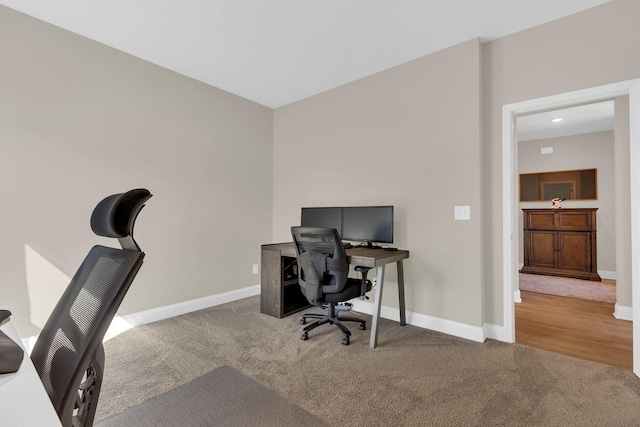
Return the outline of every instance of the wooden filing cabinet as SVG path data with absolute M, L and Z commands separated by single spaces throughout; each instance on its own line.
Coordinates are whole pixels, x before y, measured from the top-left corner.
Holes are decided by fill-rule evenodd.
M 524 265 L 520 272 L 527 273 L 561 276 L 600 281 L 601 279 L 597 272 L 596 229 L 596 208 L 572 209 L 523 209 L 524 243 Z

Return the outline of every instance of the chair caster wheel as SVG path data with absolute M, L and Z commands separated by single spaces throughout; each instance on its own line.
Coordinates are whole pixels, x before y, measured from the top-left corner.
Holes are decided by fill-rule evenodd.
M 358 329 L 361 330 L 366 330 L 366 327 L 364 323 L 360 324 L 360 325 Z
M 305 341 L 308 340 L 308 335 L 307 333 L 303 333 L 301 336 L 301 340 Z
M 299 324 L 304 325 L 306 324 L 306 320 L 305 318 L 301 318 L 299 322 Z
M 349 345 L 350 341 L 349 337 L 348 336 L 343 338 L 342 343 L 344 345 Z

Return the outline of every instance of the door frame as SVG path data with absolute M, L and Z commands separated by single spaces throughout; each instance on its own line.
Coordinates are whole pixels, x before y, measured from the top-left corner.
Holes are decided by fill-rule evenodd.
M 517 202 L 517 161 L 516 116 L 525 114 L 570 107 L 576 105 L 610 99 L 620 96 L 628 95 L 632 86 L 640 84 L 640 78 L 535 99 L 504 105 L 502 109 L 502 204 L 503 228 L 502 232 L 503 286 L 503 321 L 505 342 L 515 343 L 515 302 L 521 300 L 517 286 L 518 281 L 517 254 L 518 237 Z M 632 285 L 634 319 L 640 319 L 640 263 L 635 265 L 633 256 L 633 242 L 637 242 L 637 246 L 640 250 L 640 223 L 634 226 L 634 214 L 640 217 L 640 186 L 632 183 L 631 187 L 632 241 Z M 640 340 L 634 338 L 634 369 L 640 370 Z M 634 142 L 632 134 L 630 156 L 631 170 L 640 166 L 640 153 L 634 156 Z M 634 118 L 640 119 L 640 105 L 630 101 L 630 110 L 631 122 L 635 123 Z M 637 142 L 635 151 L 640 150 L 640 142 Z M 633 204 L 634 200 L 638 201 L 638 209 Z M 640 251 L 635 257 L 640 259 Z M 631 124 L 633 130 L 638 126 Z
M 633 332 L 633 371 L 635 375 L 640 377 L 640 327 L 636 327 L 640 322 L 640 79 L 629 88 L 630 140 L 630 186 L 631 218 L 631 270 L 632 292 L 632 318 L 634 323 Z

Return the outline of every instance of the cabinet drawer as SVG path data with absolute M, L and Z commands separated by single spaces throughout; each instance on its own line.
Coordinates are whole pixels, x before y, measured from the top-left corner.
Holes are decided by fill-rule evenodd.
M 525 229 L 550 230 L 592 231 L 595 231 L 594 211 L 590 210 L 560 210 L 525 211 L 523 220 Z
M 525 221 L 524 227 L 530 229 L 554 229 L 557 227 L 556 220 L 556 212 L 552 212 L 530 212 L 526 214 L 524 219 Z
M 559 229 L 566 230 L 578 230 L 589 231 L 593 230 L 594 224 L 592 224 L 592 212 L 569 212 L 571 211 L 563 212 L 561 211 L 557 213 L 559 218 L 558 225 Z

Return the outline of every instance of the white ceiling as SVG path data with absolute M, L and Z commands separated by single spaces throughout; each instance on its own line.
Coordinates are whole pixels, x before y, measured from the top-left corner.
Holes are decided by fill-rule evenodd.
M 517 119 L 517 133 L 519 142 L 588 133 L 610 130 L 614 129 L 614 100 L 589 104 L 519 117 Z M 551 122 L 557 118 L 563 118 L 558 122 Z
M 486 41 L 587 9 L 611 0 L 253 0 L 0 0 L 1 4 L 211 85 L 273 108 L 296 101 L 476 37 Z

